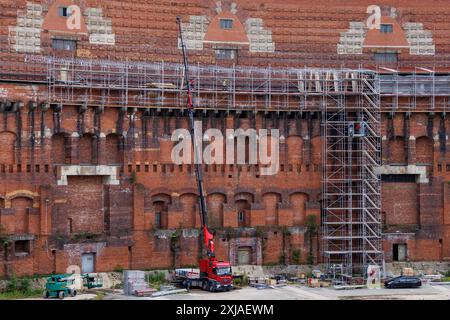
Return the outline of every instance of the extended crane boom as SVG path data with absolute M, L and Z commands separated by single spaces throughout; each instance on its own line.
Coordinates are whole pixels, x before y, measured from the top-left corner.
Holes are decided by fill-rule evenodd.
M 204 240 L 207 251 L 209 257 L 215 257 L 213 236 L 209 231 L 207 225 L 207 208 L 204 194 L 203 179 L 200 162 L 200 157 L 196 139 L 194 127 L 195 127 L 194 113 L 193 100 L 191 92 L 191 83 L 189 77 L 189 70 L 187 54 L 181 27 L 181 21 L 180 17 L 177 17 L 177 22 L 179 29 L 180 40 L 183 54 L 184 74 L 187 92 L 187 106 L 189 118 L 190 130 L 194 153 L 195 171 L 199 196 L 200 217 Z
M 189 118 L 190 132 L 194 150 L 195 171 L 199 196 L 199 204 L 201 223 L 201 227 L 203 234 L 204 243 L 207 250 L 208 258 L 202 258 L 199 262 L 199 271 L 195 272 L 192 270 L 180 269 L 176 270 L 177 278 L 187 287 L 196 286 L 209 291 L 223 290 L 227 291 L 233 289 L 233 277 L 230 263 L 225 261 L 218 261 L 215 256 L 215 252 L 213 236 L 208 229 L 207 213 L 207 209 L 204 192 L 202 172 L 200 162 L 199 148 L 195 134 L 194 108 L 191 87 L 192 84 L 189 78 L 189 70 L 186 46 L 185 46 L 182 32 L 181 19 L 177 16 L 177 22 L 179 29 L 179 34 L 183 56 L 184 70 L 184 82 L 186 83 L 187 95 L 187 107 Z

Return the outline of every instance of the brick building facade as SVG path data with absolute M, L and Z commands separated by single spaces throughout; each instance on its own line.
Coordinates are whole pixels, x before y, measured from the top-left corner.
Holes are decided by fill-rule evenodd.
M 284 72 L 290 68 L 316 67 L 333 69 L 365 67 L 392 78 L 391 88 L 410 76 L 424 79 L 407 94 L 386 94 L 381 97 L 382 138 L 382 197 L 383 247 L 386 260 L 437 261 L 450 259 L 449 154 L 447 108 L 449 104 L 450 44 L 448 40 L 450 9 L 443 1 L 378 1 L 383 29 L 368 30 L 366 26 L 368 1 L 293 1 L 220 1 L 198 0 L 168 1 L 1 1 L 0 134 L 0 219 L 3 239 L 9 239 L 0 251 L 0 276 L 65 272 L 69 266 L 83 266 L 84 256 L 94 257 L 94 271 L 110 271 L 116 268 L 143 269 L 195 265 L 201 251 L 196 185 L 193 165 L 173 165 L 171 133 L 177 128 L 188 128 L 183 96 L 172 78 L 162 83 L 153 79 L 143 84 L 114 82 L 118 72 L 114 63 L 139 63 L 129 70 L 151 69 L 151 63 L 173 64 L 182 62 L 175 17 L 181 16 L 191 65 L 215 70 L 215 78 L 238 67 L 271 68 Z M 280 171 L 274 176 L 260 176 L 258 165 L 203 165 L 211 227 L 215 231 L 217 256 L 237 264 L 301 264 L 320 260 L 319 233 L 309 234 L 308 221 L 315 220 L 320 227 L 322 172 L 321 104 L 319 99 L 303 100 L 294 95 L 291 100 L 255 98 L 255 107 L 247 108 L 243 101 L 251 93 L 239 92 L 239 96 L 222 106 L 224 99 L 214 97 L 217 106 L 200 107 L 196 114 L 204 128 L 278 128 L 283 136 L 280 146 Z M 156 97 L 152 92 L 139 95 L 131 87 L 159 89 Z M 88 80 L 92 83 L 108 83 L 109 88 L 81 85 Z M 66 22 L 79 14 L 79 26 Z M 224 77 L 215 86 L 229 85 Z M 227 100 L 234 94 L 232 88 L 227 93 Z

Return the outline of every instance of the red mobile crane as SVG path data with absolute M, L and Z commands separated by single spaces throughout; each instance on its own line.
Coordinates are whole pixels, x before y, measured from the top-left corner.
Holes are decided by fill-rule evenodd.
M 183 284 L 188 287 L 200 287 L 204 290 L 212 291 L 225 290 L 227 291 L 233 288 L 232 279 L 233 281 L 231 266 L 229 262 L 223 261 L 218 261 L 215 256 L 215 250 L 213 238 L 213 234 L 208 230 L 207 217 L 207 208 L 205 200 L 201 167 L 199 161 L 195 161 L 195 170 L 197 185 L 199 196 L 199 202 L 201 226 L 201 230 L 203 234 L 204 244 L 207 250 L 207 257 L 200 259 L 199 264 L 199 272 L 187 269 L 177 269 L 176 274 L 177 278 L 182 280 Z M 184 70 L 184 74 L 187 93 L 187 108 L 189 119 L 191 138 L 192 138 L 195 157 L 194 159 L 200 159 L 199 152 L 194 133 L 194 112 L 193 101 L 191 91 L 191 82 L 189 78 L 189 70 L 186 47 L 185 46 L 181 26 L 181 19 L 177 16 L 177 22 L 179 29 L 179 33 L 183 56 Z

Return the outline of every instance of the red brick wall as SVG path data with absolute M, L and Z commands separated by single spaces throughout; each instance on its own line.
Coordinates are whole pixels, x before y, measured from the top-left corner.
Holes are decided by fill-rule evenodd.
M 382 210 L 385 214 L 385 223 L 388 225 L 398 225 L 419 224 L 419 217 L 418 196 L 416 183 L 384 183 L 382 186 Z
M 1 133 L 0 134 L 0 145 L 2 146 L 0 150 L 0 163 L 10 164 L 14 163 L 15 148 L 15 144 L 16 138 L 15 134 L 11 132 L 3 132 Z
M 69 177 L 69 183 L 66 189 L 67 203 L 64 207 L 68 218 L 72 218 L 73 228 L 73 233 L 81 233 L 85 232 L 94 233 L 102 233 L 104 230 L 104 215 L 103 194 L 102 177 Z

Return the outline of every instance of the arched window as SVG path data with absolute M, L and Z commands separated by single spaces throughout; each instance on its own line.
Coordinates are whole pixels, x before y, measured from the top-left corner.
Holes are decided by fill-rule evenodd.
M 247 227 L 251 225 L 250 212 L 251 214 L 251 205 L 254 201 L 254 197 L 251 193 L 247 193 L 243 192 L 244 193 L 239 193 L 235 195 L 235 204 L 237 212 L 238 227 Z

